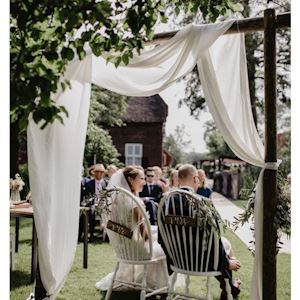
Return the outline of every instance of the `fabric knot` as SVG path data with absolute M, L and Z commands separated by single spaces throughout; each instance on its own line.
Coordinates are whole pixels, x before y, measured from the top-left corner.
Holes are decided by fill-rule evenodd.
M 265 162 L 264 165 L 264 169 L 277 170 L 282 161 L 283 160 L 277 160 L 277 162 Z

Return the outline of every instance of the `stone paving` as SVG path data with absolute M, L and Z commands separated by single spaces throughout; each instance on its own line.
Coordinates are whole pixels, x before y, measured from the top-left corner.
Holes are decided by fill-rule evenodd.
M 223 220 L 227 220 L 232 223 L 234 221 L 234 217 L 241 213 L 244 210 L 234 204 L 234 201 L 231 201 L 219 193 L 213 192 L 211 196 L 212 201 L 221 216 Z M 244 225 L 239 227 L 234 233 L 245 243 L 248 248 L 249 242 L 253 239 L 252 234 L 250 227 L 253 225 L 249 223 L 245 223 Z M 291 253 L 291 240 L 287 238 L 287 236 L 283 234 L 280 241 L 284 243 L 281 246 L 280 253 Z

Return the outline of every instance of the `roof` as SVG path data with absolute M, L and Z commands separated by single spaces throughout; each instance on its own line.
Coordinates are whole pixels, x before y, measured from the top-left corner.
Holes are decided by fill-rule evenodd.
M 134 97 L 129 100 L 127 110 L 125 114 L 123 115 L 122 120 L 126 123 L 165 123 L 168 113 L 168 106 L 160 96 L 157 94 L 150 97 Z

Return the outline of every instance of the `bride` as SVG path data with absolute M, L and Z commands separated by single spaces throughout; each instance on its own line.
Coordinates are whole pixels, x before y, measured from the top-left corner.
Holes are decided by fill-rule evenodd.
M 152 258 L 157 258 L 162 257 L 164 258 L 154 263 L 148 264 L 147 283 L 148 288 L 157 289 L 168 286 L 168 277 L 162 274 L 167 274 L 166 265 L 166 260 L 165 255 L 161 247 L 157 241 L 157 226 L 151 226 L 151 232 L 147 232 L 147 227 L 141 222 L 143 213 L 139 210 L 141 206 L 143 210 L 145 210 L 145 206 L 143 202 L 138 196 L 145 183 L 145 175 L 142 167 L 136 166 L 128 166 L 125 168 L 120 170 L 113 174 L 108 185 L 107 189 L 109 189 L 121 187 L 132 194 L 140 205 L 139 207 L 136 205 L 131 205 L 135 202 L 129 196 L 124 193 L 117 192 L 113 192 L 110 197 L 111 204 L 111 216 L 115 215 L 118 219 L 123 218 L 127 227 L 132 228 L 139 226 L 139 230 L 134 232 L 132 239 L 139 241 L 143 241 L 144 245 L 141 245 L 144 251 L 149 251 L 149 245 L 147 245 L 147 239 L 149 243 L 149 234 L 152 238 Z M 132 282 L 141 283 L 144 270 L 143 265 L 130 265 L 121 262 L 116 276 L 116 280 L 125 281 L 132 279 Z M 123 237 L 111 230 L 107 230 L 107 233 L 116 253 L 121 252 L 122 244 L 120 243 Z M 113 276 L 113 272 L 112 272 L 95 284 L 97 289 L 105 291 L 109 289 Z M 128 286 L 122 285 L 114 283 L 113 290 L 129 290 Z M 133 236 L 137 234 L 142 235 L 143 239 L 136 236 Z

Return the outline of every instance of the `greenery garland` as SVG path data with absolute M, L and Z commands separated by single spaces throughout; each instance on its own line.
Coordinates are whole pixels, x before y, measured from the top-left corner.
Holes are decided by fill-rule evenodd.
M 281 172 L 278 172 L 277 181 L 277 207 L 276 211 L 274 224 L 277 231 L 277 253 L 281 246 L 280 238 L 282 233 L 286 233 L 289 238 L 291 234 L 291 205 L 290 188 L 290 184 L 285 177 L 282 176 Z M 244 211 L 236 217 L 235 216 L 235 221 L 231 224 L 235 230 L 240 226 L 247 222 L 254 222 L 254 209 L 256 192 L 255 188 L 250 191 L 243 196 L 248 198 L 248 202 L 246 206 Z M 254 252 L 254 247 L 255 242 L 253 240 L 249 242 L 253 245 L 250 246 L 251 251 Z M 255 228 L 251 227 L 252 231 L 254 235 L 254 229 Z

